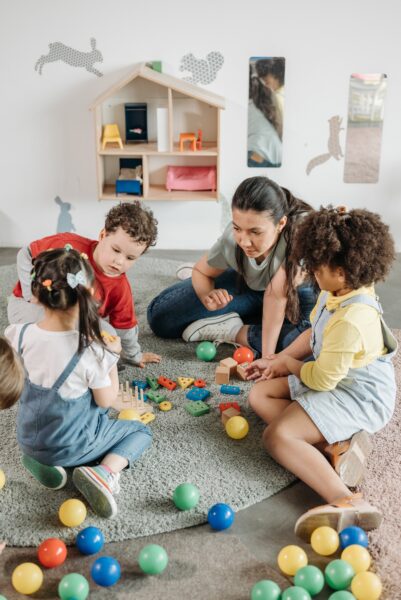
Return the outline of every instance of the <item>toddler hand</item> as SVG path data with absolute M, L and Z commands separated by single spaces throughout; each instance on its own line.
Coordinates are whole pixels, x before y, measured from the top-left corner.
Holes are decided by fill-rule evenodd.
M 285 376 L 290 374 L 287 364 L 287 355 L 282 355 L 284 356 L 275 357 L 271 359 L 266 359 L 268 364 L 264 372 L 265 379 L 271 379 Z
M 117 354 L 120 354 L 122 349 L 120 337 L 112 335 L 106 331 L 101 331 L 101 335 L 108 350 Z
M 264 372 L 268 366 L 269 360 L 266 358 L 262 358 L 254 361 L 247 366 L 245 370 L 247 376 L 247 380 L 254 380 L 259 381 L 266 378 L 262 376 Z
M 207 310 L 212 311 L 218 310 L 223 308 L 233 300 L 233 296 L 229 294 L 227 290 L 223 289 L 214 289 L 206 295 L 203 299 L 203 303 Z
M 161 360 L 161 356 L 158 355 L 154 353 L 148 352 L 144 352 L 142 356 L 142 360 L 139 364 L 139 368 L 144 368 L 146 363 L 159 363 Z

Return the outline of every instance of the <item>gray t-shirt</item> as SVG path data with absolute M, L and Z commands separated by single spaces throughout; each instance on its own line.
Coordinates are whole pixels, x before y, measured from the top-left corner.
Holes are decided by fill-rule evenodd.
M 256 291 L 264 291 L 277 271 L 284 261 L 286 249 L 286 242 L 283 235 L 281 235 L 274 252 L 270 254 L 259 265 L 255 259 L 244 256 L 244 278 L 248 287 Z M 235 255 L 236 243 L 233 236 L 232 222 L 226 228 L 223 234 L 212 247 L 208 252 L 207 261 L 210 266 L 219 269 L 224 269 L 232 268 L 238 271 L 238 266 Z

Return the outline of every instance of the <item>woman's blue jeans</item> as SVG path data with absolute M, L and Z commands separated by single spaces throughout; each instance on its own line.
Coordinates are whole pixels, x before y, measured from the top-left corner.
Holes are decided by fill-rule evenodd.
M 201 319 L 233 312 L 238 313 L 244 323 L 249 325 L 248 336 L 248 344 L 254 351 L 256 356 L 260 356 L 262 349 L 262 335 L 263 291 L 254 291 L 243 283 L 241 291 L 238 292 L 237 279 L 238 275 L 234 269 L 228 269 L 215 279 L 215 287 L 225 289 L 233 296 L 233 300 L 224 308 L 216 311 L 208 311 L 199 300 L 193 288 L 191 279 L 179 282 L 164 290 L 149 303 L 147 314 L 148 322 L 153 332 L 158 336 L 164 338 L 180 338 L 185 328 L 194 321 Z M 316 302 L 317 296 L 316 292 L 310 284 L 304 284 L 297 288 L 300 304 L 301 316 L 298 324 L 292 324 L 285 318 L 280 334 L 276 349 L 277 352 L 288 346 L 301 333 L 310 327 L 309 315 Z

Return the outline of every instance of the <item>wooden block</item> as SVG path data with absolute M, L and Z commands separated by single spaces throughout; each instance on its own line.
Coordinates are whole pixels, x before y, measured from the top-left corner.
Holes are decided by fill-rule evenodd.
M 230 357 L 227 358 L 220 361 L 220 366 L 224 367 L 229 369 L 230 373 L 230 376 L 233 376 L 235 374 L 237 365 L 238 365 L 237 361 Z
M 241 380 L 246 381 L 246 373 L 245 369 L 249 366 L 249 363 L 247 362 L 240 364 L 237 365 L 236 370 L 237 375 Z
M 226 367 L 217 366 L 215 372 L 215 383 L 219 385 L 224 384 L 228 384 L 230 379 L 230 370 Z
M 236 402 L 229 402 L 225 403 L 219 403 L 219 407 L 220 413 L 221 413 L 228 409 L 232 407 L 239 411 L 240 411 L 240 407 L 238 403 Z
M 227 422 L 231 417 L 238 416 L 240 415 L 240 411 L 236 409 L 233 407 L 227 409 L 221 413 L 221 418 L 224 426 L 225 426 Z

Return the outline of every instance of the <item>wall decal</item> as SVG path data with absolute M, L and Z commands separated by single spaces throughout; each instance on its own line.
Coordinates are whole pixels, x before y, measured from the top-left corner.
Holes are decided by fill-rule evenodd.
M 309 175 L 313 168 L 325 163 L 331 158 L 333 158 L 338 161 L 344 156 L 341 149 L 339 136 L 341 131 L 345 129 L 341 127 L 342 119 L 338 115 L 332 117 L 328 120 L 329 124 L 329 136 L 327 145 L 328 147 L 328 152 L 317 156 L 309 161 L 306 168 L 307 175 Z
M 72 217 L 70 213 L 71 208 L 71 204 L 68 202 L 64 202 L 58 195 L 54 200 L 56 204 L 60 207 L 60 212 L 58 217 L 57 226 L 57 233 L 67 232 L 71 232 L 76 231 L 76 229 L 72 221 Z
M 183 77 L 184 80 L 194 84 L 198 84 L 207 85 L 211 83 L 216 79 L 217 73 L 221 68 L 224 62 L 224 58 L 222 54 L 216 50 L 207 54 L 205 59 L 198 59 L 191 52 L 182 57 L 179 69 L 181 71 L 189 71 L 193 74 L 190 76 Z
M 99 77 L 104 75 L 93 66 L 97 62 L 103 62 L 103 58 L 101 52 L 96 47 L 96 39 L 91 37 L 90 42 L 92 50 L 87 52 L 74 49 L 60 42 L 54 42 L 49 44 L 49 53 L 41 56 L 35 64 L 35 70 L 41 75 L 44 64 L 52 62 L 61 61 L 75 67 L 83 67 L 89 72 L 94 74 Z

